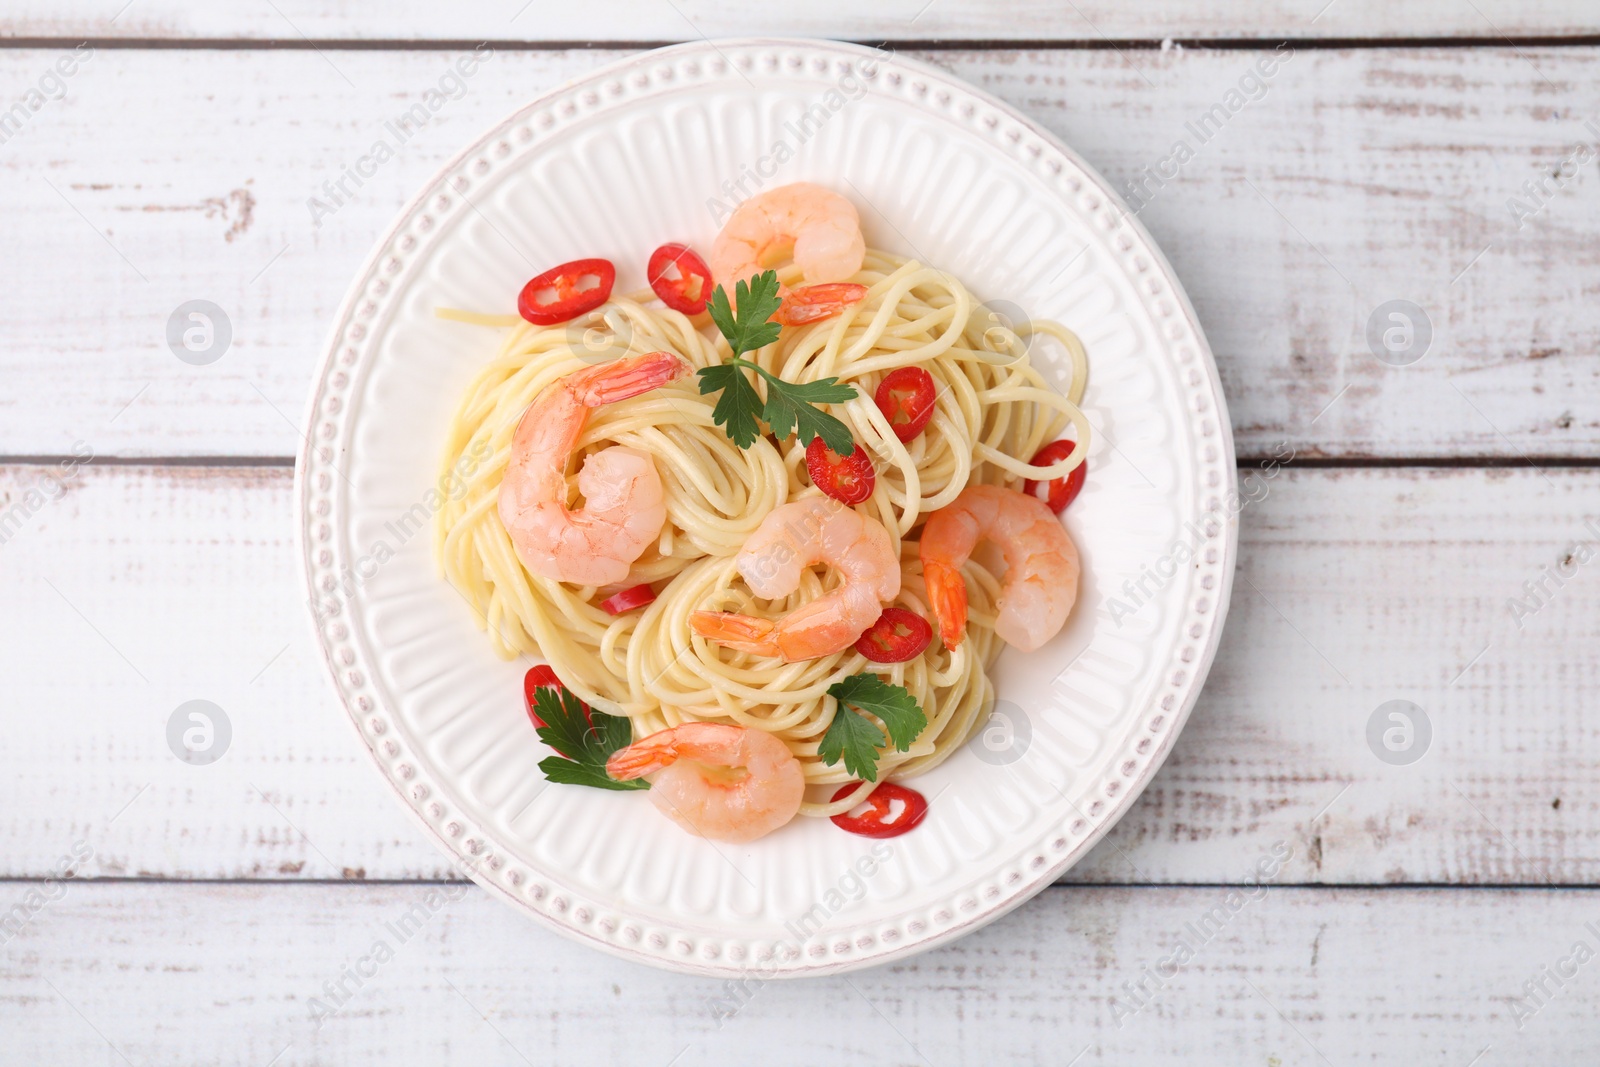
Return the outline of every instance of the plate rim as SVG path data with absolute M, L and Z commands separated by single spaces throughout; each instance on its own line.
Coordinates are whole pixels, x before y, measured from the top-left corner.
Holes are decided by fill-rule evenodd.
M 450 179 L 470 158 L 486 149 L 495 133 L 513 126 L 523 116 L 592 88 L 650 61 L 705 52 L 708 64 L 738 68 L 723 50 L 796 50 L 861 61 L 872 56 L 967 96 L 998 113 L 1077 168 L 1094 191 L 1118 211 L 1117 224 L 1130 227 L 1138 251 L 1150 256 L 1192 339 L 1204 377 L 1210 412 L 1183 411 L 1189 425 L 1208 414 L 1215 420 L 1224 485 L 1211 487 L 1214 495 L 1237 496 L 1237 461 L 1227 403 L 1213 352 L 1186 291 L 1165 254 L 1107 179 L 1052 132 L 989 92 L 932 63 L 854 43 L 806 37 L 744 36 L 687 42 L 638 52 L 602 65 L 533 96 L 486 127 L 440 166 L 396 212 L 354 274 L 336 311 L 310 384 L 302 416 L 305 429 L 293 471 L 295 546 L 307 601 L 305 618 L 346 721 L 407 815 L 449 859 L 451 867 L 541 926 L 622 959 L 696 976 L 746 976 L 761 969 L 761 980 L 827 976 L 914 956 L 965 936 L 1020 907 L 1077 864 L 1124 817 L 1163 766 L 1196 705 L 1215 658 L 1228 613 L 1237 562 L 1238 512 L 1223 515 L 1220 572 L 1205 638 L 1188 670 L 1177 706 L 1161 713 L 1168 720 L 1120 797 L 1056 859 L 1028 873 L 1025 884 L 997 901 L 934 931 L 892 945 L 878 939 L 871 949 L 817 960 L 774 961 L 707 959 L 608 940 L 566 917 L 532 905 L 489 873 L 440 827 L 423 816 L 420 800 L 407 795 L 376 748 L 386 728 L 362 729 L 364 714 L 346 694 L 332 648 L 314 606 L 319 596 L 312 554 L 308 489 L 311 466 L 318 461 L 313 434 L 324 389 L 380 263 L 428 200 L 450 189 Z M 673 931 L 692 940 L 693 932 Z M 358 650 L 357 664 L 367 666 Z

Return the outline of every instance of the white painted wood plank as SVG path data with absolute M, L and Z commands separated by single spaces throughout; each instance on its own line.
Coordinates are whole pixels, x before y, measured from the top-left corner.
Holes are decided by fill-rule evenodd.
M 18 0 L 9 6 L 5 37 L 76 37 L 153 39 L 360 40 L 675 41 L 727 35 L 793 35 L 862 40 L 944 39 L 1101 41 L 1112 39 L 1223 38 L 1227 39 L 1449 37 L 1497 39 L 1502 36 L 1593 34 L 1597 24 L 1592 7 L 1578 0 L 1476 0 L 1475 5 L 1436 0 L 1396 4 L 1375 0 L 1150 0 L 1136 5 L 1105 0 L 1010 0 L 1001 4 L 974 0 L 896 0 L 870 5 L 833 0 L 787 5 L 757 5 L 728 0 L 681 0 L 672 4 L 619 0 L 603 5 L 575 5 L 549 0 L 471 0 L 445 5 L 409 0 L 387 4 L 380 15 L 358 4 L 290 2 L 263 5 L 244 0 L 215 0 L 206 4 L 185 4 L 177 0 L 136 0 L 119 11 L 120 2 Z
M 15 530 L 1 549 L 7 604 L 27 608 L 0 613 L 0 659 L 10 681 L 9 737 L 0 754 L 8 801 L 0 805 L 0 852 L 10 873 L 45 872 L 80 837 L 95 845 L 98 874 L 341 878 L 400 871 L 443 875 L 442 859 L 395 804 L 347 725 L 312 643 L 293 553 L 289 469 L 90 468 L 55 489 L 56 468 L 12 468 L 0 473 L 8 511 L 0 513 L 0 530 Z M 223 760 L 200 768 L 179 762 L 168 745 L 167 723 L 180 704 L 197 699 L 213 701 L 230 724 L 232 739 Z M 27 516 L 33 488 L 61 497 Z
M 1201 936 L 1196 933 L 1214 907 L 1227 916 L 1227 889 L 1052 889 L 981 932 L 917 958 L 841 978 L 738 984 L 669 974 L 616 960 L 547 932 L 470 887 L 403 940 L 390 928 L 424 898 L 423 887 L 302 887 L 73 885 L 0 952 L 0 1059 L 22 1064 L 184 1063 L 308 1065 L 539 1063 L 698 1064 L 1138 1064 L 1180 1062 L 1193 1065 L 1387 1063 L 1569 1064 L 1592 1062 L 1593 1024 L 1600 1000 L 1592 959 L 1559 985 L 1548 978 L 1581 940 L 1594 953 L 1600 892 L 1268 889 Z M 1193 957 L 1158 984 L 1144 973 L 1179 950 L 1180 939 L 1192 945 Z M 1552 996 L 1527 1001 L 1522 983 L 1543 978 Z M 1142 1010 L 1128 988 L 1143 979 L 1150 993 Z M 25 886 L 0 882 L 0 903 L 23 893 Z
M 1590 713 L 1600 693 L 1600 562 L 1579 566 L 1534 615 L 1516 618 L 1507 603 L 1562 560 L 1572 540 L 1600 541 L 1600 471 L 1436 470 L 1290 470 L 1245 488 L 1261 500 L 1242 511 L 1241 569 L 1218 661 L 1195 713 L 1165 768 L 1127 817 L 1070 880 L 1182 883 L 1229 881 L 1280 838 L 1296 848 L 1282 881 L 1339 883 L 1600 884 L 1600 803 L 1591 787 L 1600 731 Z M 351 734 L 312 649 L 292 556 L 289 470 L 98 467 L 91 465 L 0 546 L 0 676 L 8 679 L 7 741 L 0 749 L 0 876 L 41 876 L 80 838 L 95 847 L 91 875 L 308 879 L 445 877 L 443 858 L 405 818 Z M 213 700 L 231 720 L 233 743 L 222 761 L 200 768 L 179 763 L 166 744 L 167 721 L 182 701 Z M 1406 767 L 1382 763 L 1365 738 L 1374 709 L 1398 698 L 1421 706 L 1433 734 L 1422 760 Z M 0 469 L 0 493 L 14 503 L 42 476 L 38 468 Z M 1096 575 L 1103 595 L 1139 575 Z
M 1595 143 L 1578 102 L 1600 96 L 1596 49 L 1303 50 L 1281 66 L 1252 102 L 1202 144 L 1189 126 L 1251 76 L 1260 52 L 936 52 L 926 56 L 1012 102 L 1075 146 L 1122 189 L 1143 180 L 1141 217 L 1173 261 L 1216 348 L 1242 453 L 1263 455 L 1288 439 L 1302 452 L 1337 456 L 1600 455 L 1600 320 L 1589 311 L 1600 268 L 1600 208 L 1592 165 L 1572 165 L 1571 177 L 1521 229 L 1505 202 L 1560 165 L 1578 143 Z M 306 201 L 369 145 L 384 123 L 439 80 L 454 56 L 435 52 L 100 51 L 0 151 L 12 228 L 0 312 L 10 327 L 0 355 L 0 455 L 66 454 L 79 439 L 106 455 L 287 455 L 294 453 L 307 377 L 347 281 L 398 206 L 472 135 L 539 90 L 614 57 L 605 51 L 501 52 L 342 209 L 314 227 Z M 233 347 L 210 367 L 182 364 L 165 346 L 166 322 L 180 302 L 202 298 L 218 302 L 232 318 Z M 1406 368 L 1379 363 L 1364 339 L 1370 313 L 1390 299 L 1412 299 L 1429 312 L 1434 338 L 1426 358 Z M 0 52 L 0 100 L 24 92 L 59 58 L 54 50 Z M 1196 153 L 1164 186 L 1140 175 L 1171 156 L 1180 138 Z

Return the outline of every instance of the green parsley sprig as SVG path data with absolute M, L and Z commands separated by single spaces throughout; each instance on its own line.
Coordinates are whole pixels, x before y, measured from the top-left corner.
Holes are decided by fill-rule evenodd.
M 731 358 L 716 366 L 699 369 L 701 395 L 722 391 L 713 410 L 713 419 L 741 449 L 748 448 L 761 433 L 760 422 L 764 419 L 773 435 L 781 439 L 796 433 L 804 446 L 819 435 L 830 449 L 845 456 L 856 448 L 848 426 L 816 405 L 848 402 L 858 394 L 854 387 L 830 377 L 807 383 L 790 383 L 740 356 L 777 341 L 782 326 L 771 319 L 782 304 L 776 271 L 768 271 L 736 284 L 736 313 L 723 286 L 717 286 L 708 305 L 710 316 L 732 348 Z M 764 402 L 744 370 L 752 370 L 766 382 L 767 396 Z
M 862 780 L 876 782 L 880 747 L 888 741 L 898 751 L 906 751 L 927 726 L 926 715 L 908 690 L 870 674 L 856 674 L 832 685 L 828 691 L 840 704 L 819 746 L 818 753 L 825 764 L 833 765 L 843 759 L 847 772 Z M 883 725 L 883 729 L 866 715 L 874 715 Z
M 544 725 L 536 730 L 540 739 L 560 755 L 546 757 L 538 765 L 546 778 L 553 782 L 616 790 L 649 789 L 649 782 L 643 779 L 620 781 L 611 778 L 604 769 L 613 752 L 632 743 L 632 726 L 627 718 L 588 709 L 582 700 L 565 688 L 542 686 L 535 691 L 535 711 Z

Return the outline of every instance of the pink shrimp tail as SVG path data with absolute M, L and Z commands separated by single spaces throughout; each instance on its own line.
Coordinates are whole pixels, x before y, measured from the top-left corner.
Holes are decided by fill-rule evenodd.
M 668 730 L 634 743 L 613 753 L 606 765 L 607 774 L 615 780 L 624 781 L 636 779 L 663 769 L 676 761 L 677 754 Z
M 831 317 L 864 299 L 868 291 L 866 286 L 853 283 L 828 283 L 804 286 L 791 290 L 780 286 L 781 305 L 775 316 L 776 321 L 785 326 L 799 326 Z
M 924 579 L 930 605 L 939 623 L 944 646 L 952 651 L 959 647 L 964 637 L 968 608 L 968 599 L 964 579 L 959 569 L 940 563 L 930 561 L 925 558 L 923 562 Z
M 673 352 L 657 351 L 615 360 L 570 375 L 565 384 L 584 407 L 594 408 L 628 399 L 676 380 L 689 372 L 688 364 Z
M 690 617 L 691 626 L 696 634 L 735 650 L 761 655 L 782 656 L 775 634 L 776 625 L 770 621 L 730 612 L 694 611 Z

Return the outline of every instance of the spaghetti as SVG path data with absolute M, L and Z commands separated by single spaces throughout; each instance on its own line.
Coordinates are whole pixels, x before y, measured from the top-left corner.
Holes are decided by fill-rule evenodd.
M 622 444 L 651 456 L 665 489 L 667 519 L 658 541 L 634 564 L 627 583 L 658 585 L 655 601 L 643 610 L 613 616 L 598 605 L 609 592 L 534 576 L 521 565 L 496 507 L 513 433 L 530 403 L 559 378 L 616 356 L 668 349 L 697 369 L 721 363 L 729 348 L 647 294 L 619 297 L 567 323 L 543 328 L 516 320 L 495 357 L 470 384 L 451 424 L 442 470 L 454 479 L 461 457 L 489 455 L 435 516 L 437 556 L 445 575 L 472 606 L 499 656 L 542 656 L 571 690 L 598 709 L 631 718 L 636 739 L 690 721 L 720 722 L 766 731 L 780 738 L 802 765 L 808 787 L 802 814 L 827 817 L 847 811 L 871 790 L 870 782 L 836 802 L 828 798 L 853 776 L 818 757 L 819 743 L 839 709 L 828 688 L 865 668 L 908 690 L 925 711 L 929 724 L 908 750 L 882 753 L 878 779 L 912 777 L 936 766 L 974 735 L 993 703 L 988 671 L 1002 646 L 993 626 L 1001 582 L 976 561 L 965 566 L 970 598 L 967 637 L 953 652 L 935 642 L 909 662 L 875 665 L 853 648 L 794 664 L 737 651 L 695 635 L 688 616 L 708 608 L 779 617 L 835 588 L 838 577 L 807 571 L 796 591 L 783 601 L 758 602 L 739 575 L 734 557 L 764 518 L 781 504 L 819 494 L 806 475 L 806 448 L 764 436 L 742 450 L 713 422 L 713 403 L 689 377 L 591 412 L 572 458 L 574 465 L 599 449 Z M 784 330 L 778 341 L 748 355 L 751 362 L 792 383 L 835 377 L 856 387 L 857 397 L 832 409 L 874 461 L 876 485 L 859 509 L 887 528 L 902 564 L 902 589 L 895 603 L 925 617 L 929 611 L 916 542 L 923 520 L 973 484 L 1007 485 L 1064 477 L 1084 461 L 1091 428 L 1079 407 L 1088 374 L 1084 349 L 1073 333 L 1055 322 L 1004 323 L 948 273 L 871 248 L 853 281 L 868 288 L 864 299 L 831 319 Z M 884 375 L 907 365 L 923 368 L 934 379 L 938 398 L 926 431 L 902 443 L 872 397 Z M 1053 389 L 1030 359 L 1031 340 L 1050 337 L 1065 351 L 1066 393 Z M 1039 468 L 1026 461 L 1070 426 L 1076 445 L 1064 459 Z M 451 318 L 497 325 L 502 320 L 448 312 Z M 779 269 L 782 283 L 799 284 L 798 269 Z

